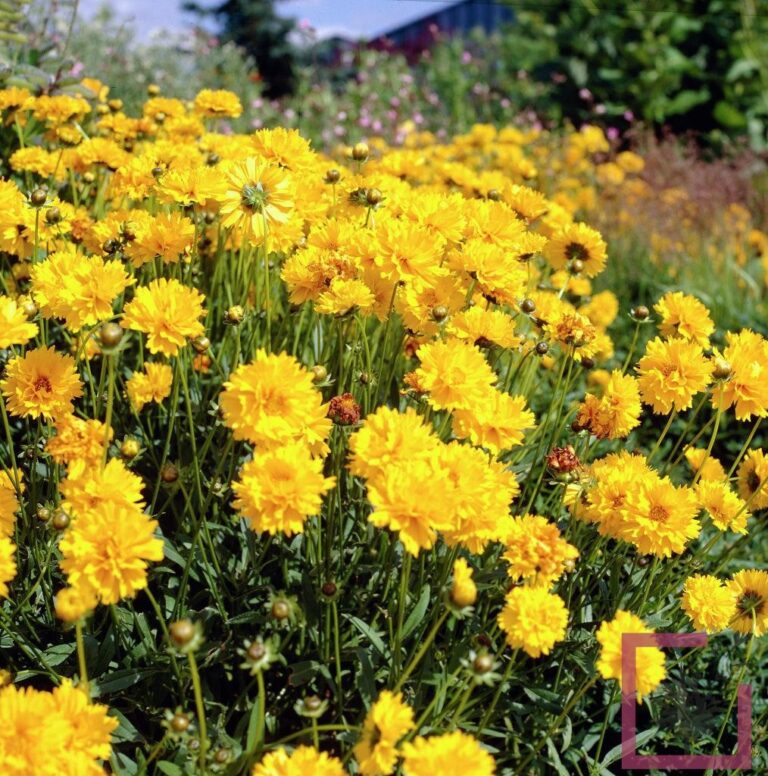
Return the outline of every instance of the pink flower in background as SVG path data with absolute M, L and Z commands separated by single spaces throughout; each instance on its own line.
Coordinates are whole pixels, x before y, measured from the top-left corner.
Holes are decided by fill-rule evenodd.
M 253 100 L 252 99 L 251 106 L 253 109 L 259 109 L 263 107 L 264 103 L 262 99 L 258 98 Z
M 378 119 L 373 122 L 372 127 L 373 131 L 377 132 L 377 133 L 381 131 L 382 129 L 382 124 Z
M 413 116 L 413 120 L 415 124 L 420 125 L 424 123 L 424 118 L 422 114 L 418 112 L 416 112 Z
M 338 125 L 334 127 L 334 133 L 337 137 L 341 137 L 345 134 L 345 130 L 343 126 Z
M 361 116 L 358 121 L 359 125 L 366 128 L 370 126 L 371 122 L 370 118 L 366 115 L 361 115 Z
M 630 123 L 634 121 L 634 113 L 630 110 L 628 110 L 624 112 L 623 116 L 626 121 Z
M 581 88 L 578 93 L 580 98 L 584 100 L 592 100 L 592 94 L 590 90 L 586 88 Z
M 394 107 L 398 107 L 400 104 L 400 99 L 397 97 L 392 97 L 390 100 L 390 105 Z
M 617 140 L 620 136 L 620 132 L 618 128 L 614 127 L 609 127 L 606 131 L 606 135 L 609 140 Z
M 82 62 L 78 61 L 73 66 L 70 71 L 70 77 L 77 77 L 85 70 L 85 66 Z
M 605 114 L 606 110 L 606 109 L 605 105 L 601 104 L 597 104 L 594 109 L 597 114 L 601 115 Z
M 465 50 L 462 54 L 461 59 L 462 64 L 468 64 L 473 61 L 471 60 L 473 59 L 471 53 Z
M 509 108 L 511 105 L 511 101 L 507 98 L 501 98 L 500 103 L 501 107 L 505 109 Z
M 394 121 L 398 116 L 398 112 L 394 110 L 389 110 L 386 115 L 390 120 Z
M 259 129 L 263 127 L 263 122 L 260 118 L 256 118 L 252 120 L 252 125 L 255 129 Z

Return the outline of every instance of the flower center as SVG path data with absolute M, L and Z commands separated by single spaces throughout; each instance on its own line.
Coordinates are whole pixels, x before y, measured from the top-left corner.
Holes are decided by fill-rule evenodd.
M 243 207 L 254 212 L 263 212 L 267 202 L 267 194 L 262 185 L 260 182 L 244 185 L 241 191 L 241 199 Z
M 577 259 L 583 261 L 588 258 L 588 251 L 584 246 L 578 243 L 569 243 L 565 249 L 565 254 L 568 260 L 573 260 Z
M 749 473 L 747 480 L 747 485 L 750 491 L 754 493 L 757 490 L 761 483 L 761 481 L 755 470 L 754 470 Z
M 52 392 L 52 386 L 49 379 L 45 376 L 38 376 L 33 385 L 33 387 L 36 392 L 43 391 L 50 393 Z
M 740 597 L 737 604 L 739 611 L 746 615 L 750 614 L 754 611 L 758 615 L 765 602 L 762 596 L 758 592 L 747 590 Z
M 656 522 L 664 522 L 668 519 L 669 515 L 667 510 L 662 506 L 658 505 L 654 505 L 650 510 L 649 514 L 649 518 Z

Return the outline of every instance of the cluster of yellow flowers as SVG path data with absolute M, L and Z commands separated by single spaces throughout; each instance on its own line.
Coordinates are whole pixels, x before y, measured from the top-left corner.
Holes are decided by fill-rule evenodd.
M 655 565 L 692 547 L 702 532 L 747 534 L 750 514 L 768 506 L 768 457 L 746 443 L 727 471 L 713 451 L 721 421 L 756 421 L 768 415 L 768 340 L 748 328 L 712 341 L 716 324 L 699 298 L 674 290 L 655 301 L 658 330 L 634 363 L 651 310 L 634 307 L 635 336 L 622 366 L 616 364 L 610 328 L 622 305 L 614 292 L 593 287 L 608 260 L 607 242 L 579 216 L 596 208 L 597 190 L 578 182 L 588 171 L 602 188 L 641 189 L 642 158 L 627 151 L 597 165 L 592 159 L 611 150 L 601 131 L 591 127 L 567 135 L 558 156 L 546 153 L 538 132 L 480 126 L 444 145 L 417 134 L 400 150 L 361 144 L 334 158 L 317 153 L 297 132 L 274 128 L 243 136 L 216 131 L 219 121 L 243 111 L 233 93 L 204 91 L 191 103 L 153 95 L 138 118 L 126 116 L 103 84 L 87 78 L 82 96 L 34 96 L 22 89 L 0 90 L 0 111 L 20 142 L 8 161 L 14 176 L 0 182 L 0 348 L 7 357 L 0 383 L 4 442 L 0 487 L 0 598 L 23 594 L 24 580 L 16 580 L 19 538 L 34 516 L 59 521 L 53 561 L 67 583 L 55 593 L 55 615 L 76 627 L 80 650 L 83 625 L 93 610 L 150 590 L 151 563 L 162 561 L 178 527 L 164 521 L 161 488 L 175 483 L 192 517 L 180 601 L 202 533 L 209 559 L 233 550 L 207 535 L 212 499 L 231 488 L 228 511 L 247 520 L 263 549 L 297 547 L 317 570 L 345 566 L 344 543 L 370 545 L 384 538 L 403 569 L 398 617 L 401 628 L 414 557 L 445 589 L 445 617 L 470 618 L 484 588 L 484 614 L 509 647 L 539 659 L 564 641 L 577 615 L 572 577 L 595 560 L 609 541 Z M 13 686 L 0 690 L 0 766 L 7 773 L 98 772 L 116 721 L 88 699 L 84 660 L 78 689 L 66 681 L 49 694 Z M 425 735 L 395 682 L 369 708 L 353 755 L 365 775 L 494 774 L 495 761 L 474 736 L 459 730 Z M 768 629 L 768 572 L 742 569 L 726 580 L 702 574 L 689 577 L 677 595 L 694 627 L 760 635 Z M 598 674 L 621 682 L 621 634 L 651 632 L 642 619 L 645 595 L 633 612 L 615 605 L 595 632 Z M 343 761 L 314 747 L 269 750 L 253 768 L 254 776 L 345 773 Z M 638 701 L 665 678 L 664 654 L 651 646 L 638 651 Z M 667 420 L 650 453 L 612 446 L 659 416 Z M 711 440 L 704 448 L 685 438 L 697 418 L 710 414 Z M 674 422 L 687 411 L 688 421 L 671 453 L 667 449 Z M 208 750 L 202 714 L 198 751 L 203 771 Z M 30 466 L 17 441 L 22 437 L 37 450 Z M 35 461 L 42 455 L 49 481 L 44 491 Z M 559 184 L 545 196 L 547 165 Z M 30 728 L 44 719 L 45 735 L 31 739 Z M 690 467 L 685 483 L 675 467 L 685 459 Z M 486 581 L 500 567 L 504 582 Z M 469 694 L 454 712 L 457 725 Z

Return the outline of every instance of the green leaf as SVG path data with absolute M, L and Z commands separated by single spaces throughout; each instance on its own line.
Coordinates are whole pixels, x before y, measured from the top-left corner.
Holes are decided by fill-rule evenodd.
M 429 585 L 424 585 L 419 599 L 416 605 L 407 618 L 403 626 L 402 637 L 405 638 L 422 622 L 425 613 L 429 604 L 431 589 Z
M 74 653 L 76 646 L 74 642 L 52 646 L 43 653 L 46 663 L 50 666 L 56 666 L 64 662 Z
M 746 116 L 730 103 L 722 100 L 715 105 L 713 113 L 715 119 L 722 125 L 728 128 L 735 129 L 741 129 L 746 127 L 747 123 Z
M 558 752 L 552 740 L 548 737 L 546 740 L 549 758 L 552 765 L 559 776 L 572 776 L 562 763 Z
M 609 751 L 601 763 L 601 766 L 607 766 L 619 760 L 622 754 L 622 745 L 620 744 Z M 636 737 L 636 747 L 639 747 L 653 737 L 658 732 L 659 728 L 656 726 L 638 733 Z
M 157 762 L 157 769 L 168 776 L 184 776 L 184 771 L 177 765 L 169 761 L 162 760 Z
M 386 658 L 389 653 L 380 635 L 375 631 L 366 623 L 360 619 L 352 615 L 345 615 L 346 619 L 365 636 L 381 655 Z
M 255 748 L 256 740 L 256 735 L 259 719 L 259 703 L 254 703 L 249 716 L 246 740 L 246 751 L 251 752 Z
M 665 113 L 669 116 L 683 114 L 687 112 L 696 106 L 706 102 L 710 97 L 710 93 L 707 88 L 696 90 L 685 90 L 678 93 L 675 97 L 668 101 L 665 107 Z

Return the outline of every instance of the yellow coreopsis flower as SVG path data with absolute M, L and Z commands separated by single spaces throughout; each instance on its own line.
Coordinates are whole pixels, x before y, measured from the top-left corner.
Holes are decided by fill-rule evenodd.
M 505 632 L 507 644 L 513 648 L 521 648 L 530 656 L 536 658 L 550 653 L 555 644 L 565 638 L 568 619 L 568 611 L 562 599 L 541 586 L 515 587 L 507 594 L 504 607 L 497 619 L 499 627 Z
M 202 335 L 205 329 L 199 319 L 205 314 L 203 307 L 204 296 L 196 290 L 183 285 L 176 279 L 163 279 L 152 281 L 148 286 L 138 288 L 133 299 L 125 308 L 122 324 L 127 328 L 143 332 L 148 335 L 147 345 L 151 353 L 162 353 L 167 356 L 175 356 L 188 340 Z
M 72 413 L 72 400 L 82 395 L 82 385 L 75 368 L 75 361 L 71 356 L 60 354 L 52 346 L 29 351 L 23 356 L 17 356 L 8 363 L 4 379 L 0 381 L 0 388 L 5 396 L 8 410 L 12 415 L 26 417 L 51 419 Z
M 340 760 L 325 753 L 308 746 L 299 746 L 289 754 L 282 748 L 266 754 L 260 763 L 254 766 L 251 776 L 299 776 L 305 774 L 315 776 L 346 776 L 344 769 Z
M 295 442 L 262 452 L 243 466 L 239 480 L 233 483 L 233 489 L 236 496 L 234 507 L 241 515 L 249 519 L 253 531 L 291 536 L 302 531 L 306 520 L 319 513 L 323 497 L 335 484 L 335 477 L 325 478 L 322 473 L 323 463 L 321 459 L 312 457 L 308 448 L 303 442 Z
M 105 500 L 96 510 L 79 513 L 61 541 L 60 548 L 62 554 L 61 567 L 66 574 L 70 585 L 94 594 L 102 603 L 113 604 L 126 597 L 130 598 L 147 586 L 147 570 L 149 561 L 160 561 L 164 557 L 162 540 L 155 536 L 157 522 L 134 507 Z
M 596 637 L 601 648 L 597 668 L 603 678 L 619 680 L 623 689 L 622 664 L 622 637 L 623 633 L 640 634 L 654 633 L 640 618 L 630 612 L 619 610 L 612 621 L 603 622 L 598 630 Z M 655 647 L 641 647 L 635 650 L 636 682 L 637 699 L 640 704 L 643 697 L 651 692 L 662 682 L 666 675 L 664 654 L 660 648 Z
M 37 335 L 38 325 L 29 321 L 26 313 L 16 300 L 5 296 L 0 296 L 0 350 L 16 345 L 24 345 Z
M 728 627 L 737 615 L 736 600 L 736 593 L 717 577 L 705 575 L 695 575 L 685 579 L 681 607 L 690 618 L 695 628 L 710 633 L 715 633 Z
M 397 743 L 413 728 L 415 723 L 413 710 L 404 701 L 401 693 L 395 694 L 389 691 L 383 691 L 366 716 L 361 738 L 354 748 L 354 755 L 360 767 L 360 773 L 364 776 L 380 776 L 393 773 L 398 756 Z
M 132 406 L 139 413 L 148 402 L 161 402 L 170 394 L 173 382 L 173 369 L 167 364 L 152 362 L 146 362 L 144 366 L 144 372 L 134 372 L 126 384 L 126 391 Z
M 768 572 L 756 569 L 738 571 L 727 584 L 728 588 L 734 595 L 736 599 L 736 617 L 730 624 L 735 631 L 745 634 L 754 633 L 758 638 L 768 631 Z
M 462 776 L 493 776 L 496 772 L 495 764 L 492 756 L 470 735 L 459 730 L 438 736 L 418 737 L 403 746 L 403 771 L 406 776 Z
M 257 243 L 263 240 L 269 229 L 271 223 L 286 223 L 294 205 L 294 184 L 289 172 L 254 156 L 229 168 L 226 172 L 226 189 L 220 197 L 222 224 L 225 228 L 233 228 L 242 230 Z

